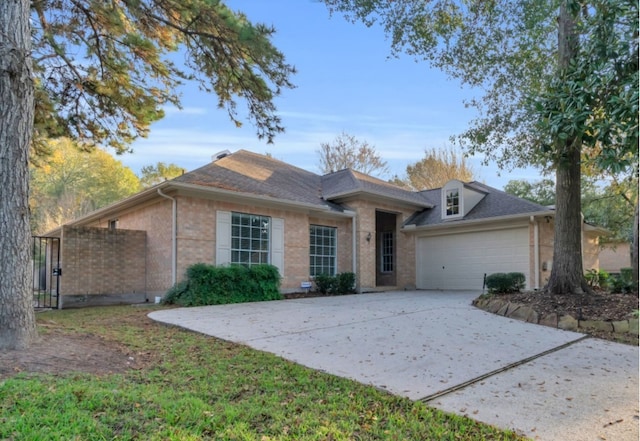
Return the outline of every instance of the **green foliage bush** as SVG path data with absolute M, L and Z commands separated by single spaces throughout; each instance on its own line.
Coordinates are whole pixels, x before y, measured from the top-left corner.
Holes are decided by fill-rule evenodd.
M 486 277 L 486 287 L 490 293 L 508 293 L 517 292 L 525 287 L 526 281 L 524 274 L 517 272 L 513 272 L 509 273 L 495 273 L 491 274 Z
M 279 289 L 280 281 L 279 273 L 276 267 L 271 265 L 260 265 L 249 267 L 239 265 L 223 266 L 215 266 L 202 263 L 191 265 L 187 270 L 185 280 L 176 284 L 166 293 L 163 303 L 170 304 L 177 304 L 183 306 L 195 306 L 236 303 L 282 299 Z
M 611 277 L 609 273 L 603 270 L 590 269 L 585 273 L 585 278 L 590 287 L 599 287 L 604 289 L 609 286 L 609 282 Z
M 632 268 L 621 268 L 621 273 L 617 276 L 612 276 L 609 281 L 609 288 L 612 293 L 626 293 L 626 294 L 638 292 L 638 281 L 633 280 L 632 272 Z
M 322 294 L 330 294 L 334 295 L 351 293 L 355 292 L 355 274 L 351 272 L 345 272 L 334 276 L 323 274 L 318 275 L 314 277 L 317 291 Z

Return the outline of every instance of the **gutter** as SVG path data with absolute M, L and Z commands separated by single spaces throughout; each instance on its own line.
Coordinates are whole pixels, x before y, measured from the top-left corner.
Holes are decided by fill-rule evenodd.
M 401 230 L 408 233 L 413 232 L 424 232 L 450 229 L 453 227 L 457 227 L 472 226 L 478 224 L 497 222 L 518 219 L 526 219 L 527 213 L 524 213 L 500 216 L 469 220 L 458 220 L 446 221 L 436 224 L 417 226 L 414 224 L 410 224 L 403 226 Z M 550 210 L 528 213 L 529 216 L 555 216 L 555 211 Z
M 177 279 L 177 200 L 173 197 L 170 196 L 162 192 L 161 188 L 157 188 L 157 194 L 162 197 L 163 197 L 172 201 L 172 254 L 171 258 L 172 272 L 172 286 L 176 285 Z

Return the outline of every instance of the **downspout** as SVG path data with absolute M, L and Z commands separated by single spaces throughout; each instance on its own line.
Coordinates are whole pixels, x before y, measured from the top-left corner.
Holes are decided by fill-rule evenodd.
M 172 286 L 176 285 L 177 279 L 177 202 L 175 198 L 168 195 L 162 192 L 163 191 L 158 187 L 157 192 L 159 195 L 172 201 L 172 255 L 171 259 L 172 273 L 171 271 L 172 279 Z
M 534 226 L 534 275 L 535 273 L 534 280 L 534 290 L 538 290 L 540 287 L 540 266 L 539 243 L 539 225 L 534 216 L 531 216 L 531 220 Z
M 360 294 L 360 289 L 359 276 L 357 272 L 357 236 L 356 219 L 357 213 L 349 210 L 349 214 L 351 218 L 352 224 L 352 271 L 356 276 L 356 280 L 358 280 L 356 287 L 356 291 Z

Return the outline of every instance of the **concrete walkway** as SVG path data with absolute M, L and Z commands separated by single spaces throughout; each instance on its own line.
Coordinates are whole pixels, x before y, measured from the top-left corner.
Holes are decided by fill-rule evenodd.
M 407 291 L 175 309 L 156 311 L 149 315 L 152 319 L 263 350 L 309 367 L 378 387 L 413 400 L 422 400 L 432 406 L 504 428 L 513 429 L 535 440 L 638 440 L 638 348 L 592 339 L 585 339 L 584 335 L 521 322 L 487 313 L 470 306 L 476 292 Z

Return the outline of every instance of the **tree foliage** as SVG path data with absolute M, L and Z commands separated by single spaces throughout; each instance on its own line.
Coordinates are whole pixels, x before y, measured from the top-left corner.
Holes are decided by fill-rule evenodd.
M 154 165 L 150 165 L 142 167 L 140 175 L 140 182 L 143 188 L 147 188 L 182 175 L 186 171 L 174 163 L 166 164 L 163 162 L 159 162 Z
M 631 243 L 633 239 L 633 231 L 635 208 L 638 191 L 638 181 L 628 180 L 618 181 L 613 179 L 604 187 L 600 185 L 593 179 L 583 177 L 581 188 L 581 204 L 585 222 L 607 229 L 612 233 L 608 236 L 601 239 L 605 241 L 610 240 L 623 240 Z M 503 191 L 516 196 L 543 205 L 555 205 L 555 181 L 546 178 L 538 181 L 510 180 L 505 186 Z
M 536 203 L 541 205 L 548 206 L 555 205 L 555 182 L 551 179 L 546 178 L 541 180 L 531 182 L 526 180 L 511 180 L 505 185 L 504 190 L 507 193 Z
M 122 199 L 135 193 L 140 190 L 140 182 L 134 172 L 101 148 L 88 151 L 84 151 L 67 138 L 49 142 L 50 155 L 45 163 L 38 167 L 31 166 L 30 181 L 30 199 L 32 231 L 37 234 L 41 234 L 78 217 Z
M 374 146 L 369 145 L 366 141 L 359 141 L 353 136 L 343 132 L 334 139 L 333 143 L 322 143 L 318 152 L 321 172 L 326 174 L 348 168 L 355 170 L 368 175 L 375 174 L 380 175 L 388 172 L 388 167 L 386 162 L 377 153 Z
M 474 173 L 470 166 L 468 165 L 464 156 L 458 154 L 453 148 L 443 149 L 431 148 L 433 149 L 425 150 L 424 158 L 406 167 L 406 176 L 402 178 L 395 177 L 390 182 L 418 191 L 442 187 L 447 182 L 452 179 L 457 179 L 463 182 L 468 182 L 474 180 Z
M 118 152 L 127 151 L 131 142 L 140 136 L 145 136 L 151 123 L 163 117 L 163 105 L 180 105 L 177 88 L 183 81 L 196 81 L 203 91 L 215 93 L 218 98 L 218 106 L 227 110 L 234 123 L 241 124 L 237 111 L 237 97 L 246 101 L 249 111 L 248 117 L 257 129 L 258 136 L 270 140 L 283 129 L 272 100 L 284 89 L 292 87 L 289 78 L 294 71 L 293 67 L 285 63 L 284 56 L 269 42 L 275 30 L 263 24 L 251 24 L 243 14 L 233 12 L 220 1 L 198 0 L 178 1 L 168 0 L 128 0 L 117 2 L 100 2 L 85 0 L 34 0 L 32 4 L 33 48 L 36 94 L 35 140 L 63 135 L 86 142 L 113 146 Z M 185 53 L 184 67 L 171 54 L 179 49 Z

